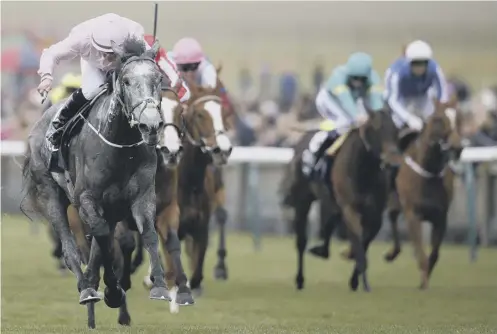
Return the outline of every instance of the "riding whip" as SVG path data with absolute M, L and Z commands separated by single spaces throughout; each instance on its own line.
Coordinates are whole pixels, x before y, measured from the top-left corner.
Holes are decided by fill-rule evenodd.
M 154 8 L 154 22 L 153 33 L 154 41 L 156 38 L 157 29 L 158 11 L 158 4 L 156 1 Z

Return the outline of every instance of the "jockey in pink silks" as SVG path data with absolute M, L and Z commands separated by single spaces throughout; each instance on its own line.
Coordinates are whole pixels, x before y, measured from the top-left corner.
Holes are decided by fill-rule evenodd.
M 100 86 L 105 83 L 107 72 L 115 68 L 117 59 L 112 48 L 112 42 L 120 47 L 129 35 L 139 39 L 144 39 L 144 29 L 141 24 L 113 13 L 109 13 L 86 21 L 73 28 L 67 38 L 42 51 L 38 73 L 41 77 L 41 81 L 38 87 L 38 91 L 43 94 L 51 90 L 52 86 L 54 67 L 64 61 L 80 57 L 82 81 L 81 88 L 75 91 L 65 102 L 58 111 L 51 124 L 53 129 L 47 139 L 51 145 L 51 151 L 59 150 L 63 126 L 78 112 L 80 108 L 97 95 L 101 89 Z M 160 62 L 159 65 L 163 72 L 168 76 L 172 86 L 176 84 L 175 80 L 179 79 L 179 74 L 173 65 L 167 62 Z M 190 92 L 183 82 L 184 92 L 182 100 L 188 99 Z M 144 41 L 147 49 L 151 49 L 149 44 Z
M 176 42 L 172 51 L 167 52 L 167 57 L 172 60 L 183 77 L 191 80 L 204 88 L 216 88 L 218 81 L 218 77 L 216 68 L 207 58 L 200 44 L 195 38 L 185 37 Z M 222 105 L 229 110 L 231 106 L 227 92 L 223 86 L 221 92 Z

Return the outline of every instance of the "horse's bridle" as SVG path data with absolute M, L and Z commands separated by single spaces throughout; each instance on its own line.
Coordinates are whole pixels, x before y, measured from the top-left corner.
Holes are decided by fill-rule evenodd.
M 119 102 L 123 109 L 130 125 L 132 127 L 138 124 L 140 119 L 148 104 L 153 104 L 162 119 L 161 108 L 161 101 L 157 101 L 152 97 L 147 97 L 142 100 L 138 102 L 129 109 L 124 102 L 121 95 L 124 89 L 122 82 L 122 74 L 125 67 L 132 63 L 136 61 L 147 61 L 152 62 L 160 71 L 160 69 L 154 59 L 144 56 L 134 56 L 130 58 L 122 65 L 121 70 L 116 79 L 115 71 L 113 77 L 113 83 L 114 87 L 119 87 L 119 91 L 115 95 L 117 101 Z M 138 119 L 135 119 L 133 112 L 138 106 L 143 105 L 138 116 Z
M 200 140 L 196 140 L 189 131 L 184 116 L 181 117 L 183 132 L 186 136 L 188 140 L 192 145 L 201 149 L 203 153 L 212 151 L 216 148 L 207 146 L 205 142 L 204 137 L 200 138 Z M 211 101 L 215 101 L 221 103 L 222 101 L 220 97 L 216 95 L 207 95 L 196 99 L 188 106 L 187 113 L 189 114 L 195 112 L 194 107 L 199 104 Z M 210 135 L 216 136 L 220 135 L 224 133 L 223 131 L 218 131 L 214 130 L 214 132 Z M 194 121 L 192 127 L 197 127 L 197 125 Z
M 450 144 L 446 140 L 432 140 L 428 141 L 428 146 L 431 147 L 435 145 L 439 145 L 443 155 L 444 161 L 444 168 L 438 173 L 433 173 L 427 170 L 414 160 L 411 156 L 407 155 L 404 158 L 405 163 L 415 172 L 419 175 L 425 178 L 434 178 L 438 177 L 439 178 L 444 176 L 446 169 L 448 160 L 448 153 L 450 150 Z M 414 144 L 418 147 L 415 149 L 419 149 L 420 144 L 423 133 L 427 129 L 425 125 L 422 131 L 415 140 Z

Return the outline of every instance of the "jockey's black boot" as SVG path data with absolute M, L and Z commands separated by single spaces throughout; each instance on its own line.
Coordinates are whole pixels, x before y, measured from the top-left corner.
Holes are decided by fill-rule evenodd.
M 57 151 L 60 147 L 60 142 L 62 135 L 64 127 L 70 119 L 76 115 L 76 114 L 88 101 L 84 96 L 81 89 L 78 89 L 71 94 L 71 95 L 65 102 L 54 119 L 51 124 L 53 132 L 52 130 L 47 137 L 48 142 L 49 141 L 52 146 L 52 151 Z
M 308 161 L 309 165 L 308 166 L 304 166 L 303 171 L 306 176 L 312 177 L 316 169 L 318 163 L 324 154 L 326 150 L 330 147 L 339 136 L 335 131 L 329 132 L 327 137 L 321 144 L 317 151 L 312 152 L 308 148 L 304 154 L 312 154 L 312 158 Z

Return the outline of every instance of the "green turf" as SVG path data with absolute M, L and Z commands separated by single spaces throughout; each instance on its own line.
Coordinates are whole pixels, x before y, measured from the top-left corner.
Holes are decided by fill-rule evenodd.
M 145 268 L 133 280 L 134 285 L 128 296 L 133 324 L 131 328 L 119 328 L 117 324 L 117 311 L 107 308 L 103 302 L 97 304 L 97 331 L 104 333 L 396 333 L 497 333 L 497 271 L 495 250 L 482 250 L 476 264 L 469 264 L 466 247 L 443 246 L 440 264 L 436 269 L 428 291 L 421 292 L 415 288 L 418 284 L 418 275 L 410 247 L 406 246 L 397 263 L 389 265 L 380 259 L 388 245 L 376 243 L 370 251 L 370 280 L 373 291 L 369 294 L 362 292 L 353 293 L 348 290 L 347 282 L 352 266 L 335 256 L 343 245 L 333 244 L 333 259 L 327 262 L 306 257 L 306 290 L 297 293 L 294 287 L 295 265 L 295 242 L 288 238 L 263 238 L 263 250 L 259 253 L 254 252 L 250 236 L 230 235 L 228 239 L 229 282 L 217 282 L 212 279 L 215 251 L 211 248 L 206 262 L 204 295 L 194 307 L 181 308 L 179 315 L 170 315 L 167 303 L 148 300 L 148 294 L 139 283 Z M 49 255 L 50 244 L 45 233 L 34 237 L 29 234 L 29 225 L 25 220 L 4 216 L 2 222 L 2 333 L 86 333 L 86 308 L 79 306 L 74 276 L 61 277 Z

